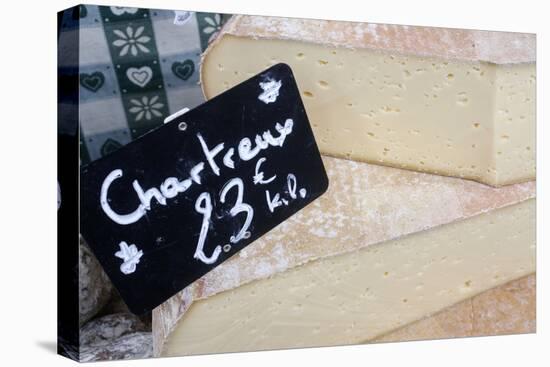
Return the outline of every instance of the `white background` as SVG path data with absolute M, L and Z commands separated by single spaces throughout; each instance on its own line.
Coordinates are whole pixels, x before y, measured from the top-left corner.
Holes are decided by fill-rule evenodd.
M 9 0 L 2 3 L 0 14 L 1 39 L 0 100 L 0 191 L 0 245 L 2 249 L 0 253 L 0 364 L 5 366 L 22 365 L 34 366 L 67 365 L 73 363 L 55 354 L 56 326 L 56 43 L 57 37 L 56 12 L 76 4 L 69 1 L 39 1 Z M 206 1 L 132 1 L 98 2 L 105 5 L 127 5 L 159 8 L 365 21 L 373 22 L 531 32 L 537 33 L 538 127 L 538 314 L 536 335 L 529 335 L 327 348 L 134 361 L 130 362 L 116 362 L 116 366 L 211 366 L 223 364 L 229 366 L 300 365 L 379 365 L 474 366 L 543 365 L 550 360 L 548 285 L 548 224 L 548 172 L 547 159 L 549 150 L 545 143 L 548 138 L 544 110 L 548 95 L 542 92 L 548 78 L 543 65 L 548 66 L 548 27 L 550 11 L 544 8 L 545 1 L 472 1 L 468 0 L 438 1 L 405 0 L 351 1 L 338 0 L 327 3 L 323 1 Z

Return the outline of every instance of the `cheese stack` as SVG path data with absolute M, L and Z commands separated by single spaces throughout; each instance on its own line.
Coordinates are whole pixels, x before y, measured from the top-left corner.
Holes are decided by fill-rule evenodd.
M 350 344 L 368 342 L 532 331 L 534 314 L 535 226 L 534 139 L 534 41 L 531 35 L 262 17 L 236 16 L 230 21 L 204 55 L 201 73 L 203 91 L 208 99 L 274 63 L 285 62 L 292 66 L 320 147 L 331 186 L 323 196 L 156 309 L 152 315 L 155 355 L 180 355 Z M 496 314 L 488 309 L 514 310 Z M 506 45 L 505 53 L 497 46 Z
M 329 157 L 323 157 L 330 183 L 328 191 L 318 199 L 155 310 L 153 316 L 156 355 L 181 355 L 359 343 L 374 340 L 393 330 L 425 317 L 482 292 L 533 273 L 535 268 L 535 182 L 530 182 L 495 188 L 471 181 L 410 171 Z
M 202 57 L 201 78 L 204 94 L 208 99 L 278 62 L 288 63 L 294 71 L 321 152 L 332 156 L 470 179 L 496 186 L 532 180 L 535 176 L 535 35 L 529 34 L 462 30 L 268 17 L 236 16 L 229 21 L 221 34 Z

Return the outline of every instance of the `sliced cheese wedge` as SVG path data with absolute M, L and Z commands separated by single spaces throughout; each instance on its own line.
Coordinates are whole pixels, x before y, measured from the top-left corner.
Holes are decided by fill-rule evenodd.
M 532 333 L 536 331 L 536 274 L 532 274 L 494 288 L 447 308 L 440 312 L 377 338 L 372 342 L 392 342 L 464 337 Z
M 496 186 L 531 180 L 535 178 L 535 35 L 528 34 L 374 24 L 251 16 L 234 16 L 204 54 L 201 67 L 201 83 L 206 98 L 211 98 L 277 62 L 283 62 L 292 66 L 321 152 L 332 156 L 470 179 Z
M 534 200 L 458 222 L 344 255 L 319 260 L 263 280 L 257 281 L 194 303 L 166 342 L 164 354 L 168 356 L 323 346 L 364 343 L 376 337 L 433 313 L 482 291 L 532 272 L 534 268 Z
M 535 271 L 535 183 L 531 182 L 495 188 L 469 181 L 326 157 L 324 161 L 331 185 L 326 194 L 153 311 L 154 346 L 156 355 L 179 355 L 362 343 L 368 341 L 479 293 Z

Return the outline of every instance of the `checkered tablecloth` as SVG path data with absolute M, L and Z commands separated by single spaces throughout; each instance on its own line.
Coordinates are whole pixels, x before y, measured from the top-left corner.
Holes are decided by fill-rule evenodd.
M 79 68 L 80 94 L 81 160 L 83 164 L 110 153 L 162 123 L 165 117 L 184 107 L 192 108 L 204 101 L 199 84 L 198 68 L 201 54 L 230 15 L 194 12 L 117 7 L 82 5 L 77 10 L 64 12 L 59 27 L 59 33 L 74 31 L 78 26 L 80 31 Z M 60 67 L 72 67 L 59 60 Z

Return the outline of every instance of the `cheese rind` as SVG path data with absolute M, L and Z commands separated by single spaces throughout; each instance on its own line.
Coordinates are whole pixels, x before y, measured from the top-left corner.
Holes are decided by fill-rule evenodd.
M 161 355 L 165 342 L 193 302 L 290 269 L 313 260 L 356 251 L 363 248 L 412 234 L 523 202 L 535 196 L 535 183 L 531 182 L 494 188 L 475 182 L 328 157 L 322 157 L 330 183 L 328 191 L 314 202 L 216 268 L 153 311 L 155 355 Z
M 396 26 L 383 27 L 362 23 L 316 21 L 279 18 L 238 16 L 223 29 L 219 37 L 204 54 L 201 66 L 201 84 L 206 98 L 211 98 L 275 63 L 284 62 L 292 66 L 321 152 L 332 156 L 470 179 L 496 186 L 531 180 L 535 178 L 535 90 L 534 35 Z M 495 47 L 491 47 L 491 42 L 498 44 L 509 42 L 512 49 L 508 58 Z
M 449 307 L 442 311 L 377 338 L 372 342 L 392 342 L 435 339 L 529 333 L 536 332 L 536 273 L 531 275 L 512 281 L 484 292 L 478 295 Z
M 354 49 L 367 49 L 375 51 L 389 51 L 401 54 L 413 54 L 426 57 L 436 57 L 454 60 L 473 61 L 482 61 L 498 64 L 513 64 L 534 62 L 536 58 L 536 40 L 534 34 L 431 27 L 326 20 L 240 15 L 234 15 L 225 25 L 222 33 L 258 39 L 277 39 L 298 41 Z
M 499 209 L 464 220 L 369 247 L 355 252 L 317 260 L 265 279 L 256 281 L 193 303 L 166 342 L 163 355 L 182 355 L 336 345 L 363 343 L 491 288 L 535 272 L 535 200 L 529 201 Z

